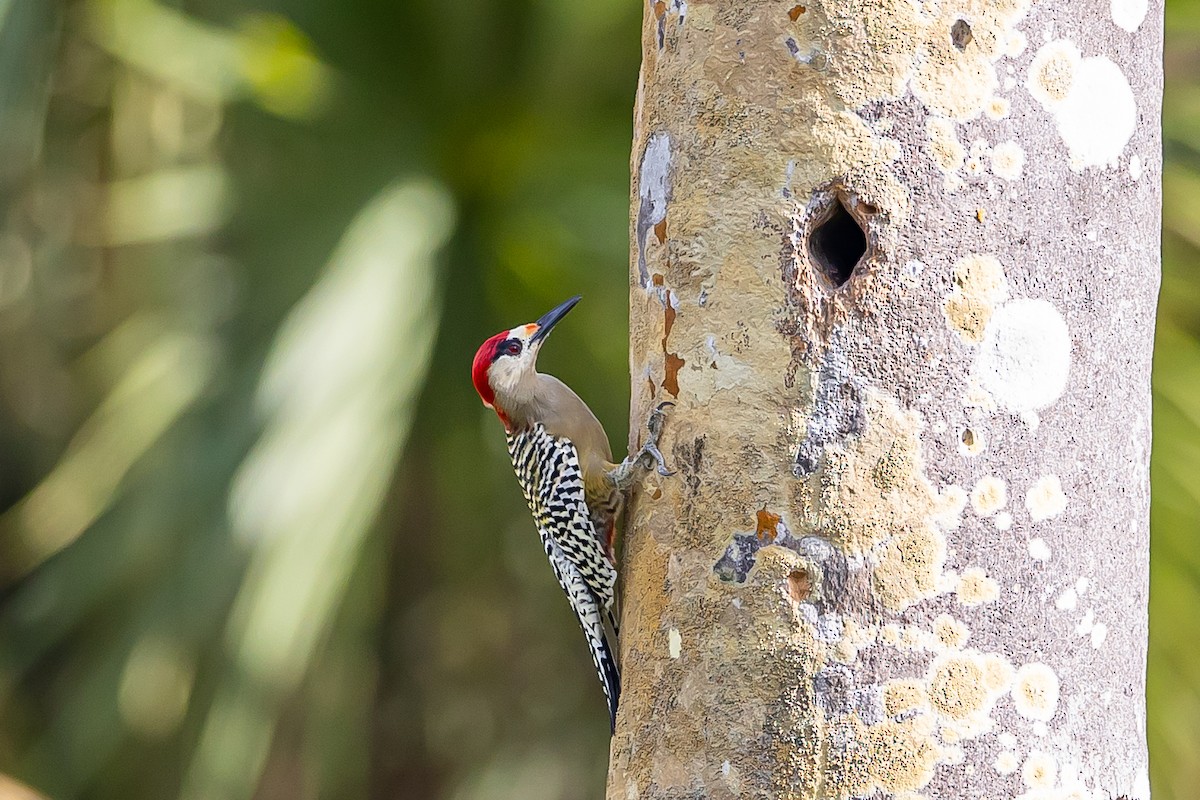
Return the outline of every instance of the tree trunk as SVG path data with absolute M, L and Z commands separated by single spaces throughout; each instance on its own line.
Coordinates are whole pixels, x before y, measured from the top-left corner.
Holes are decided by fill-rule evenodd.
M 634 149 L 631 320 L 634 439 L 652 402 L 674 400 L 663 447 L 678 475 L 649 484 L 630 509 L 623 567 L 622 705 L 611 756 L 608 798 L 927 797 L 1148 798 L 1143 693 L 1147 626 L 1149 378 L 1158 263 L 1160 185 L 1161 3 L 1004 0 L 803 0 L 803 4 L 671 0 L 647 8 Z

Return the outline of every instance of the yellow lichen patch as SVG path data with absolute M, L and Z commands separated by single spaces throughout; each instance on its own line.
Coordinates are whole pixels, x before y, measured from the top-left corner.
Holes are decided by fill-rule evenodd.
M 912 82 L 913 94 L 932 111 L 960 120 L 967 120 L 977 115 L 997 88 L 997 78 L 991 60 L 976 53 L 959 52 L 947 36 L 944 41 L 929 42 L 924 49 L 923 57 L 917 65 Z
M 1002 267 L 994 256 L 983 254 L 972 254 L 957 260 L 953 273 L 955 287 L 944 301 L 943 308 L 949 325 L 966 343 L 975 344 L 982 342 L 984 332 L 996 305 L 1007 297 L 1007 284 Z
M 1022 779 L 1028 789 L 1049 789 L 1055 786 L 1057 774 L 1057 763 L 1054 757 L 1049 754 L 1038 751 L 1032 751 L 1027 758 L 1022 768 Z
M 885 713 L 888 717 L 894 717 L 912 711 L 920 711 L 928 709 L 928 698 L 923 681 L 915 679 L 897 679 L 886 682 L 882 690 L 882 696 Z
M 925 786 L 931 779 L 939 757 L 939 749 L 932 741 L 932 725 L 927 717 L 920 716 L 901 722 L 886 721 L 870 728 L 869 749 L 875 756 L 869 776 L 876 789 L 886 792 L 916 791 Z
M 800 33 L 818 37 L 804 55 L 810 64 L 816 53 L 828 53 L 827 63 L 840 100 L 853 109 L 870 102 L 899 97 L 908 81 L 914 94 L 936 113 L 962 120 L 976 116 L 996 85 L 995 63 L 1025 39 L 1015 28 L 1028 10 L 1030 0 L 1005 0 L 983 4 L 972 0 L 943 0 L 937 9 L 920 9 L 919 4 L 906 1 L 849 0 L 812 8 L 817 14 L 798 15 Z
M 880 489 L 889 490 L 904 484 L 911 478 L 912 462 L 907 450 L 903 447 L 894 444 L 888 450 L 886 454 L 877 461 L 872 475 L 874 482 Z
M 1037 721 L 1049 721 L 1056 712 L 1059 696 L 1059 684 L 1058 677 L 1050 667 L 1042 663 L 1033 663 L 1022 666 L 1017 672 L 1011 692 L 1017 712 L 1025 718 Z
M 733 84 L 734 91 L 725 93 L 724 111 L 717 113 L 702 93 L 697 99 L 704 108 L 706 128 L 724 130 L 720 116 L 738 113 L 735 98 L 741 88 L 738 81 L 747 81 L 747 93 L 765 80 L 784 86 L 795 107 L 807 109 L 810 115 L 803 125 L 793 124 L 776 133 L 781 152 L 805 154 L 817 150 L 822 158 L 793 159 L 788 168 L 791 189 L 802 195 L 839 175 L 851 175 L 861 193 L 874 195 L 895 221 L 904 221 L 910 199 L 889 165 L 899 156 L 899 143 L 883 138 L 884 127 L 873 131 L 853 112 L 871 103 L 900 98 L 908 89 L 935 114 L 944 118 L 938 143 L 947 145 L 932 155 L 944 169 L 956 170 L 961 160 L 954 151 L 953 121 L 970 120 L 992 107 L 998 83 L 995 64 L 1023 37 L 1015 28 L 1028 10 L 1031 0 L 1006 0 L 984 3 L 973 0 L 945 0 L 934 10 L 908 0 L 845 0 L 839 3 L 793 6 L 784 13 L 763 16 L 766 37 L 779 43 L 780 64 L 757 69 L 721 60 L 722 49 L 697 40 L 694 45 L 714 54 L 709 71 L 721 71 L 723 83 Z M 817 72 L 825 75 L 819 87 L 807 79 Z M 792 73 L 762 75 L 785 67 Z M 709 28 L 700 25 L 697 33 L 706 34 Z M 743 25 L 735 35 L 748 35 Z M 696 13 L 689 11 L 689 29 Z M 818 163 L 827 169 L 813 171 Z
M 833 730 L 830 737 L 843 744 L 829 751 L 830 767 L 825 770 L 826 783 L 824 796 L 845 798 L 871 795 L 877 791 L 892 793 L 918 791 L 930 782 L 942 753 L 934 738 L 934 725 L 928 714 L 901 721 L 888 720 L 869 727 L 853 716 Z
M 1034 522 L 1039 522 L 1057 516 L 1065 510 L 1067 500 L 1058 475 L 1044 475 L 1028 490 L 1025 500 L 1025 506 Z
M 928 150 L 934 162 L 942 171 L 950 173 L 956 171 L 962 166 L 965 155 L 965 151 L 957 136 L 955 124 L 946 118 L 931 116 L 926 121 L 926 133 L 928 140 Z
M 823 39 L 821 49 L 830 53 L 829 65 L 841 101 L 852 109 L 873 101 L 899 97 L 903 92 L 917 47 L 926 36 L 914 2 L 892 2 L 880 3 L 869 0 L 845 0 L 844 2 L 822 4 L 821 9 L 836 35 Z
M 1029 5 L 1028 0 L 1012 0 L 983 4 L 962 0 L 942 2 L 926 30 L 927 38 L 919 51 L 912 86 L 914 95 L 932 110 L 961 121 L 976 117 L 994 93 L 998 81 L 994 64 L 1005 55 L 1015 32 L 1014 26 L 1024 17 Z M 956 30 L 967 35 L 953 36 Z
M 821 473 L 798 485 L 792 506 L 806 510 L 797 521 L 798 529 L 822 530 L 847 556 L 865 559 L 873 567 L 871 578 L 878 600 L 889 610 L 900 611 L 914 603 L 937 594 L 945 557 L 945 530 L 955 527 L 966 493 L 948 491 L 939 495 L 925 478 L 918 434 L 921 423 L 916 412 L 902 411 L 894 400 L 867 388 L 861 401 L 864 424 L 861 434 L 823 448 Z
M 943 566 L 945 557 L 945 537 L 930 525 L 918 527 L 895 537 L 888 542 L 873 572 L 873 585 L 877 597 L 888 610 L 899 611 L 916 601 L 936 594 L 937 580 Z
M 964 656 L 955 655 L 939 659 L 932 664 L 929 685 L 929 695 L 931 706 L 942 715 L 957 720 L 970 719 L 984 710 L 988 700 L 988 694 L 984 686 L 982 669 L 974 659 Z
M 828 169 L 835 175 L 854 174 L 860 177 L 863 195 L 869 195 L 899 220 L 905 219 L 909 205 L 908 192 L 889 166 L 902 155 L 899 142 L 875 134 L 865 120 L 855 113 L 820 106 L 814 110 L 813 127 L 808 132 L 784 131 L 781 135 L 781 143 L 785 150 L 814 149 L 817 156 L 795 163 L 792 175 L 792 185 L 816 187 L 829 181 Z M 802 137 L 807 143 L 797 142 Z
M 1025 158 L 1024 150 L 1014 141 L 1007 141 L 997 145 L 991 152 L 991 167 L 994 174 L 1003 179 L 1011 181 L 1019 179 L 1023 169 Z
M 1007 298 L 1007 284 L 1003 269 L 999 262 L 993 255 L 973 255 L 963 257 L 956 262 L 953 273 L 954 282 L 960 291 L 998 301 Z
M 996 600 L 999 594 L 998 584 L 981 569 L 972 567 L 963 571 L 955 592 L 960 603 L 967 606 L 973 606 Z
M 985 476 L 977 482 L 970 495 L 972 507 L 979 516 L 987 517 L 1004 508 L 1007 503 L 1007 487 L 1003 480 L 995 476 Z
M 901 650 L 915 651 L 933 651 L 938 649 L 938 642 L 932 633 L 915 626 L 909 626 L 902 629 L 898 646 Z
M 1072 43 L 1065 40 L 1057 40 L 1046 44 L 1039 49 L 1030 66 L 1026 86 L 1032 96 L 1045 107 L 1053 106 L 1063 101 L 1069 94 L 1081 62 L 1081 51 Z
M 947 614 L 941 614 L 934 620 L 934 632 L 940 642 L 947 648 L 962 649 L 969 637 L 969 630 L 965 624 Z
M 970 298 L 957 292 L 944 299 L 944 312 L 950 324 L 965 341 L 974 344 L 981 342 L 983 338 L 983 332 L 990 317 L 991 305 L 983 303 L 974 298 Z

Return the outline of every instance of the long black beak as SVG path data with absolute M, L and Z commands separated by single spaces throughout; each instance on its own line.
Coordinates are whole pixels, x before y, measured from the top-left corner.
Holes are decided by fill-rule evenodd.
M 530 343 L 534 344 L 545 338 L 559 321 L 582 299 L 577 295 L 564 302 L 545 314 L 535 323 L 539 328 L 530 338 Z

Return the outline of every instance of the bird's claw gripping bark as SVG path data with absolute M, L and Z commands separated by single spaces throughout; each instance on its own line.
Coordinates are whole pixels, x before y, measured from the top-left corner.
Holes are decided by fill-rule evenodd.
M 627 490 L 638 477 L 655 468 L 659 475 L 666 477 L 674 475 L 674 471 L 668 469 L 665 459 L 658 446 L 658 441 L 661 435 L 666 417 L 665 408 L 673 406 L 673 402 L 665 401 L 658 404 L 649 416 L 647 427 L 649 435 L 642 447 L 636 454 L 627 458 L 608 473 L 609 477 L 617 487 L 623 491 Z
M 668 469 L 664 457 L 658 447 L 658 441 L 661 435 L 666 418 L 666 413 L 664 409 L 676 405 L 670 401 L 663 401 L 657 405 L 650 415 L 647 424 L 649 435 L 638 456 L 647 469 L 655 466 L 659 475 L 666 477 L 672 476 L 676 473 Z M 645 459 L 652 459 L 653 463 Z

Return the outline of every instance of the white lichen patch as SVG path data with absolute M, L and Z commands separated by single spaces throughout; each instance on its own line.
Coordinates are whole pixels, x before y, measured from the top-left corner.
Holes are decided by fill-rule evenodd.
M 1010 58 L 1017 58 L 1023 53 L 1027 46 L 1027 38 L 1023 32 L 1013 28 L 1009 33 L 1005 54 Z
M 1051 557 L 1051 551 L 1046 541 L 1041 538 L 1035 537 L 1028 542 L 1028 549 L 1030 557 L 1036 561 L 1048 561 Z
M 1131 33 L 1136 31 L 1144 20 L 1148 10 L 1148 0 L 1110 0 L 1110 10 L 1113 21 L 1117 26 Z
M 1011 109 L 1009 100 L 998 95 L 989 100 L 984 110 L 985 115 L 994 120 L 1000 120 L 1008 117 Z
M 970 155 L 964 162 L 964 169 L 968 178 L 975 179 L 979 179 L 983 177 L 987 174 L 987 163 L 985 158 L 980 156 Z
M 1055 603 L 1056 608 L 1068 611 L 1076 609 L 1078 601 L 1078 596 L 1074 588 L 1069 588 L 1060 594 Z
M 1094 649 L 1100 649 L 1103 645 L 1107 637 L 1108 629 L 1106 623 L 1097 622 L 1090 633 L 1090 640 L 1091 644 Z
M 984 684 L 988 691 L 997 695 L 1002 694 L 1010 689 L 1015 673 L 1013 666 L 1004 656 L 994 653 L 989 653 L 982 657 L 983 676 Z
M 1016 711 L 1026 719 L 1045 722 L 1050 720 L 1056 712 L 1059 699 L 1059 681 L 1055 672 L 1047 664 L 1034 662 L 1023 666 L 1017 670 L 1011 691 Z
M 1067 499 L 1058 476 L 1051 474 L 1041 477 L 1027 492 L 1025 498 L 1025 506 L 1033 522 L 1040 522 L 1058 516 L 1066 509 Z
M 996 145 L 991 152 L 991 168 L 993 173 L 1004 180 L 1013 181 L 1018 180 L 1021 176 L 1025 159 L 1024 150 L 1014 141 L 1010 140 Z
M 670 165 L 670 137 L 665 133 L 657 133 L 650 136 L 643 155 L 639 188 L 640 195 L 651 203 L 650 217 L 653 222 L 659 221 L 666 215 L 667 197 L 667 182 Z
M 670 628 L 668 632 L 668 653 L 671 659 L 678 659 L 682 651 L 682 639 L 680 631 L 676 628 Z
M 957 766 L 962 765 L 965 761 L 965 749 L 955 746 L 942 747 L 942 763 L 952 766 Z M 949 732 L 954 729 L 942 728 L 943 739 L 947 741 L 955 735 Z M 953 740 L 958 742 L 958 739 Z
M 1007 512 L 1001 512 L 996 514 L 993 521 L 998 531 L 1006 531 L 1010 529 L 1013 523 L 1013 519 L 1011 514 Z
M 998 754 L 993 764 L 995 771 L 1001 774 L 1006 775 L 1012 774 L 1020 765 L 1019 755 L 1009 749 Z
M 1016 412 L 1040 409 L 1056 401 L 1066 388 L 1070 364 L 1071 341 L 1067 325 L 1055 307 L 1045 300 L 1021 299 L 1007 303 L 995 311 L 984 333 L 974 367 L 975 374 L 1001 407 Z
M 1059 136 L 1067 146 L 1071 168 L 1077 170 L 1087 166 L 1114 166 L 1135 130 L 1137 117 L 1136 101 L 1127 79 L 1119 67 L 1106 56 L 1083 58 L 1078 47 L 1067 40 L 1056 40 L 1043 45 L 1030 65 L 1026 86 L 1032 96 L 1054 117 Z
M 1130 176 L 1134 181 L 1138 181 L 1143 176 L 1143 167 L 1141 158 L 1135 154 L 1129 159 L 1128 171 Z
M 968 498 L 967 492 L 957 485 L 951 485 L 942 489 L 935 500 L 935 506 L 932 520 L 944 529 L 951 530 L 958 528 L 961 524 L 961 515 L 966 505 Z
M 1047 789 L 1052 788 L 1056 785 L 1058 767 L 1057 762 L 1052 755 L 1039 751 L 1032 751 L 1026 759 L 1022 767 L 1022 779 L 1026 787 L 1032 789 Z
M 944 117 L 930 116 L 926 122 L 927 149 L 933 161 L 943 172 L 950 173 L 956 172 L 962 165 L 966 154 L 964 149 L 957 136 L 956 125 L 950 120 Z
M 971 504 L 976 514 L 982 517 L 988 517 L 1005 507 L 1007 503 L 1007 489 L 1005 481 L 995 476 L 985 476 L 977 482 L 970 495 Z
M 967 606 L 975 606 L 987 602 L 991 602 L 997 599 L 999 595 L 999 587 L 996 581 L 987 576 L 982 569 L 972 567 L 963 571 L 955 591 L 959 602 Z

